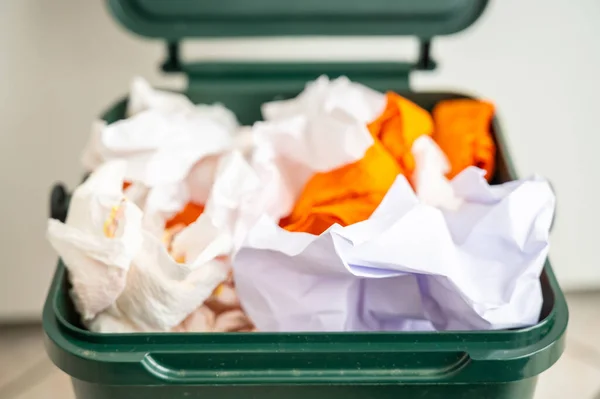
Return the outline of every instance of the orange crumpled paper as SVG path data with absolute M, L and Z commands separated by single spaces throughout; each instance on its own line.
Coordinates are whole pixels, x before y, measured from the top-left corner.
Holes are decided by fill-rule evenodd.
M 318 235 L 335 223 L 345 226 L 367 219 L 377 207 L 398 174 L 404 174 L 410 182 L 415 168 L 415 161 L 412 151 L 413 142 L 423 135 L 430 135 L 445 153 L 451 166 L 447 177 L 451 178 L 469 166 L 476 166 L 486 171 L 486 177 L 491 180 L 495 164 L 495 146 L 490 129 L 490 124 L 494 114 L 494 105 L 485 101 L 463 99 L 442 101 L 433 109 L 433 117 L 423 108 L 395 93 L 388 91 L 386 107 L 377 119 L 367 126 L 376 141 L 361 160 L 332 171 L 317 174 L 310 179 L 297 201 L 291 214 L 280 221 L 280 226 L 289 231 L 306 232 Z
M 182 210 L 166 222 L 166 229 L 169 229 L 177 225 L 181 224 L 187 226 L 196 221 L 201 214 L 202 214 L 205 206 L 189 202 Z
M 373 146 L 369 148 L 361 160 L 329 172 L 319 173 L 311 178 L 300 195 L 290 215 L 280 221 L 280 226 L 289 231 L 306 232 L 318 235 L 335 223 L 345 226 L 365 220 L 374 212 L 395 180 L 398 174 L 405 174 L 409 179 L 416 166 L 411 151 L 412 143 L 422 135 L 431 135 L 433 131 L 433 122 L 428 112 L 417 105 L 395 93 L 388 92 L 386 107 L 382 114 L 367 126 L 375 141 Z
M 434 127 L 433 121 L 431 115 L 424 109 L 407 99 L 393 92 L 388 92 L 386 95 L 387 100 L 385 109 L 379 117 L 368 125 L 369 130 L 375 139 L 380 140 L 384 146 L 392 155 L 396 160 L 401 168 L 401 172 L 410 178 L 415 167 L 415 162 L 411 151 L 412 145 L 417 138 L 423 135 L 432 135 Z
M 494 172 L 496 147 L 490 130 L 490 126 L 494 113 L 494 105 L 484 101 L 468 99 L 454 99 L 442 101 L 436 105 L 433 111 L 433 118 L 435 126 L 433 137 L 445 154 L 451 166 L 451 170 L 446 176 L 451 179 L 469 166 L 476 166 L 486 171 L 486 177 L 488 181 L 492 178 Z
M 364 157 L 358 161 L 329 172 L 315 174 L 305 186 L 290 215 L 280 221 L 280 226 L 289 231 L 297 231 L 320 234 L 335 223 L 345 226 L 367 219 L 377 207 L 401 170 L 396 161 L 380 142 L 375 141 L 374 145 L 367 150 Z

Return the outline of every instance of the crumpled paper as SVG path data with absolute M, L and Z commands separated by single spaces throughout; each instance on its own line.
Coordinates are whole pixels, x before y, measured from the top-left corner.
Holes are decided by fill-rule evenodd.
M 205 217 L 201 215 L 199 219 L 176 235 L 173 241 L 173 249 L 171 255 L 164 244 L 148 233 L 144 234 L 144 244 L 132 263 L 131 269 L 127 276 L 127 283 L 122 293 L 104 316 L 92 322 L 91 329 L 100 332 L 110 332 L 104 324 L 104 317 L 112 318 L 112 322 L 121 324 L 118 330 L 126 330 L 126 326 L 134 326 L 136 331 L 168 331 L 178 325 L 205 301 L 219 284 L 226 278 L 229 269 L 228 262 L 220 257 L 229 255 L 231 248 L 230 236 L 220 231 Z
M 142 211 L 130 201 L 125 200 L 122 191 L 122 184 L 127 165 L 120 161 L 112 161 L 104 164 L 73 192 L 65 224 L 50 218 L 47 229 L 47 238 L 69 269 L 69 275 L 73 288 L 71 293 L 76 309 L 81 315 L 84 321 L 93 319 L 97 314 L 109 307 L 124 290 L 126 283 L 126 277 L 131 263 L 142 247 Z
M 208 105 L 194 105 L 185 95 L 153 89 L 144 79 L 136 78 L 132 84 L 127 111 L 127 118 L 108 125 L 102 121 L 94 121 L 91 134 L 82 156 L 82 163 L 90 172 L 106 161 L 117 159 L 125 161 L 127 165 L 125 180 L 131 183 L 126 194 L 144 211 L 144 227 L 158 235 L 165 222 L 189 202 L 204 204 L 208 197 L 214 178 L 219 157 L 232 149 L 247 152 L 254 146 L 248 129 L 241 129 L 234 114 L 220 104 Z
M 343 78 L 332 80 L 323 77 L 309 84 L 297 98 L 263 104 L 264 122 L 240 129 L 232 113 L 219 106 L 195 106 L 184 95 L 154 90 L 143 80 L 133 80 L 127 112 L 129 118 L 110 125 L 96 122 L 82 161 L 95 173 L 77 190 L 67 223 L 49 221 L 48 236 L 68 267 L 76 305 L 89 329 L 96 332 L 183 331 L 326 331 L 486 330 L 527 326 L 538 322 L 542 299 L 539 278 L 548 249 L 548 233 L 554 210 L 554 197 L 547 183 L 538 177 L 489 187 L 481 169 L 469 168 L 450 181 L 446 177 L 450 166 L 444 153 L 428 134 L 414 135 L 408 155 L 411 160 L 410 184 L 404 176 L 399 176 L 369 219 L 343 227 L 335 224 L 319 235 L 286 231 L 279 227 L 280 220 L 290 215 L 308 181 L 317 174 L 329 172 L 361 160 L 376 143 L 367 126 L 386 109 L 386 96 Z M 203 212 L 193 224 L 165 227 L 165 221 L 193 201 Z M 234 260 L 235 283 L 231 281 L 231 256 Z M 131 183 L 123 192 L 123 181 Z M 113 247 L 122 248 L 117 257 Z
M 261 218 L 250 231 L 234 262 L 234 275 L 242 304 L 259 331 L 349 331 L 432 329 L 441 330 L 482 330 L 520 327 L 535 324 L 539 317 L 542 301 L 539 278 L 548 250 L 548 234 L 554 210 L 554 196 L 547 182 L 537 177 L 490 187 L 484 179 L 485 171 L 473 167 L 466 170 L 450 182 L 462 204 L 456 211 L 445 211 L 419 201 L 404 176 L 399 177 L 370 219 L 343 228 L 336 224 L 319 236 L 285 231 L 269 218 Z
M 384 95 L 363 85 L 351 81 L 346 77 L 341 77 L 331 80 L 324 74 L 314 81 L 307 83 L 305 89 L 297 96 L 291 99 L 268 102 L 262 105 L 263 118 L 267 121 L 290 118 L 299 115 L 338 114 L 342 113 L 364 124 L 371 122 L 383 111 L 386 105 L 386 99 Z
M 377 141 L 365 154 L 360 160 L 329 172 L 319 173 L 310 178 L 296 202 L 291 213 L 280 221 L 279 225 L 289 231 L 304 232 L 315 234 L 320 234 L 335 223 L 344 226 L 365 220 L 375 211 L 400 172 L 398 164 L 388 151 Z
M 315 81 L 308 84 L 303 92 L 296 97 L 288 100 L 276 101 L 263 104 L 262 111 L 265 122 L 254 124 L 253 133 L 257 140 L 267 141 L 274 147 L 277 155 L 309 168 L 311 172 L 319 172 L 328 171 L 358 160 L 373 143 L 373 139 L 367 128 L 366 124 L 376 117 L 385 106 L 385 98 L 382 94 L 342 77 L 331 81 L 324 75 Z
M 249 224 L 263 213 L 277 220 L 289 214 L 292 210 L 295 202 L 309 179 L 316 173 L 329 171 L 360 160 L 374 142 L 366 124 L 377 116 L 385 106 L 385 96 L 362 85 L 354 83 L 343 77 L 331 81 L 324 75 L 315 81 L 307 84 L 305 90 L 296 97 L 291 99 L 271 102 L 263 104 L 262 111 L 265 122 L 256 122 L 249 131 L 253 141 L 253 149 L 247 157 L 251 166 L 261 182 L 261 192 L 247 198 L 240 213 L 246 216 L 240 223 Z M 251 213 L 255 214 L 254 219 L 247 216 Z
M 89 151 L 100 155 L 103 161 L 114 159 L 124 159 L 127 163 L 126 180 L 133 182 L 141 182 L 149 188 L 181 181 L 185 178 L 194 164 L 204 157 L 229 149 L 233 142 L 233 132 L 213 118 L 211 112 L 203 112 L 200 107 L 184 112 L 168 112 L 158 109 L 149 109 L 122 120 L 106 125 L 101 129 L 96 128 L 100 124 L 96 122 L 94 133 L 101 136 L 91 142 L 100 142 L 99 147 Z
M 194 311 L 179 325 L 172 330 L 175 332 L 246 332 L 255 331 L 253 324 L 242 309 L 235 288 L 235 284 L 230 276 L 226 281 L 217 287 L 213 294 L 204 304 Z
M 231 306 L 231 288 L 218 288 L 227 279 L 230 272 L 230 256 L 233 250 L 238 208 L 246 194 L 259 188 L 260 183 L 241 152 L 231 151 L 220 158 L 216 170 L 216 178 L 204 211 L 196 221 L 190 225 L 170 232 L 165 243 L 144 229 L 143 245 L 132 263 L 125 288 L 114 304 L 90 323 L 90 329 L 99 332 L 175 331 L 237 331 L 254 328 L 245 314 L 239 307 Z M 214 311 L 202 305 L 207 301 L 217 304 Z
M 178 325 L 209 298 L 217 286 L 226 279 L 230 270 L 229 259 L 233 243 L 232 236 L 223 225 L 215 225 L 212 221 L 220 221 L 223 212 L 212 215 L 210 211 L 204 213 L 195 222 L 179 231 L 167 245 L 142 227 L 142 212 L 132 201 L 125 199 L 122 189 L 127 165 L 122 161 L 109 161 L 102 165 L 74 192 L 66 222 L 48 221 L 48 239 L 66 264 L 73 287 L 72 296 L 83 321 L 93 332 L 168 331 Z M 212 209 L 221 209 L 213 204 Z
M 411 182 L 420 201 L 429 205 L 448 210 L 455 210 L 459 208 L 463 201 L 457 196 L 453 187 L 446 175 L 450 170 L 450 165 L 444 153 L 430 136 L 423 135 L 414 141 L 411 150 L 415 165 L 413 173 L 411 177 Z
M 166 113 L 185 111 L 189 111 L 193 109 L 194 105 L 187 97 L 181 94 L 173 92 L 158 90 L 154 89 L 146 80 L 140 77 L 135 77 L 131 83 L 127 104 L 126 113 L 126 117 L 130 117 L 149 109 L 154 109 L 162 111 Z
M 451 167 L 447 176 L 451 179 L 468 166 L 473 165 L 485 170 L 488 181 L 492 179 L 495 167 L 496 147 L 491 130 L 491 126 L 495 111 L 494 105 L 486 101 L 462 98 L 464 99 L 451 99 L 440 101 L 433 109 L 432 113 L 435 126 L 433 137 L 448 158 Z
M 394 92 L 388 92 L 386 96 L 386 106 L 384 111 L 379 115 L 377 119 L 369 123 L 368 127 L 373 136 L 383 144 L 383 145 L 396 160 L 401 170 L 402 174 L 410 178 L 413 172 L 415 166 L 412 151 L 413 143 L 420 137 L 424 135 L 432 135 L 434 128 L 433 121 L 431 115 L 424 109 L 418 105 Z

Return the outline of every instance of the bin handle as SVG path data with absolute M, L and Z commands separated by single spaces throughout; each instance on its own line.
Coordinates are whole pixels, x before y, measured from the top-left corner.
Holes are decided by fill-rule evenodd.
M 210 353 L 157 353 L 147 354 L 142 361 L 143 367 L 155 378 L 170 383 L 223 385 L 234 384 L 321 383 L 387 383 L 437 381 L 454 376 L 471 363 L 471 359 L 466 352 L 413 352 L 389 353 L 381 352 L 369 354 L 371 360 L 364 363 L 361 354 L 340 353 L 336 354 L 311 353 L 306 351 L 293 353 L 286 352 L 252 353 L 253 352 L 220 354 Z M 336 366 L 336 362 L 345 363 L 345 367 Z M 381 355 L 382 361 L 378 366 L 376 360 Z
M 179 73 L 185 71 L 185 63 L 181 61 L 180 41 L 171 41 L 166 43 L 166 55 L 164 60 L 161 65 L 161 70 L 166 73 Z M 417 61 L 411 64 L 411 69 L 425 71 L 431 71 L 436 69 L 437 64 L 431 56 L 432 38 L 419 38 L 419 51 Z
M 69 195 L 67 190 L 62 183 L 56 183 L 53 187 L 51 191 L 50 200 L 50 216 L 52 219 L 56 219 L 62 222 L 65 222 L 68 210 L 69 200 Z

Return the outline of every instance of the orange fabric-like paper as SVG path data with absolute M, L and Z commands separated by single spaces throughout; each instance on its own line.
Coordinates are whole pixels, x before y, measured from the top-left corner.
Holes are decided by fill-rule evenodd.
M 414 103 L 393 92 L 386 93 L 387 102 L 386 107 L 382 114 L 374 121 L 367 126 L 374 138 L 380 140 L 384 146 L 392 155 L 397 161 L 403 174 L 410 178 L 415 167 L 415 162 L 411 151 L 414 141 L 419 137 L 423 135 L 431 135 L 433 132 L 433 121 L 430 114 L 425 110 Z
M 329 172 L 317 174 L 310 179 L 297 201 L 291 214 L 280 221 L 280 226 L 289 231 L 306 232 L 318 235 L 335 223 L 345 226 L 368 219 L 373 212 L 379 205 L 398 174 L 403 174 L 410 178 L 415 167 L 415 162 L 411 151 L 414 141 L 422 135 L 431 135 L 433 131 L 433 122 L 429 113 L 417 105 L 395 93 L 388 91 L 386 107 L 382 114 L 367 127 L 376 141 L 362 159 L 354 163 Z
M 493 176 L 495 164 L 495 154 L 496 150 L 490 129 L 492 119 L 494 115 L 494 104 L 482 101 L 467 99 L 444 100 L 435 106 L 433 116 L 435 127 L 433 138 L 445 153 L 451 166 L 451 171 L 447 174 L 447 178 L 452 178 L 466 168 L 470 166 L 476 166 L 486 171 L 486 177 L 489 181 Z
M 400 172 L 398 164 L 380 142 L 376 141 L 374 145 L 369 148 L 361 160 L 329 172 L 319 173 L 313 176 L 305 186 L 291 214 L 280 221 L 280 226 L 289 231 L 306 232 L 318 235 L 335 223 L 345 226 L 367 219 L 377 207 Z
M 168 229 L 176 225 L 181 224 L 187 226 L 196 221 L 197 218 L 202 214 L 204 210 L 204 206 L 189 202 L 184 208 L 184 209 L 177 214 L 172 218 L 166 222 L 166 228 Z
M 204 210 L 204 206 L 189 202 L 183 209 L 172 218 L 166 222 L 165 229 L 170 229 L 177 225 L 187 226 L 196 221 L 198 217 L 202 214 Z M 123 190 L 126 190 L 133 183 L 125 181 L 123 185 Z

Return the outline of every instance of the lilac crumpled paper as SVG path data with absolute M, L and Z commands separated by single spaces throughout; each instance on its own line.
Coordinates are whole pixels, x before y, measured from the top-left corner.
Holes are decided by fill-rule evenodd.
M 404 177 L 399 176 L 381 204 L 368 220 L 345 227 L 334 225 L 319 236 L 281 229 L 271 218 L 263 217 L 252 227 L 234 261 L 236 285 L 243 307 L 260 331 L 339 331 L 480 330 L 515 328 L 537 324 L 543 299 L 539 279 L 548 251 L 548 234 L 554 211 L 555 199 L 548 182 L 538 177 L 492 186 L 486 183 L 483 170 L 471 167 L 454 178 L 450 184 L 461 204 L 456 210 L 445 210 L 420 201 Z

